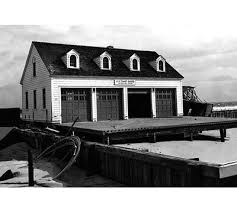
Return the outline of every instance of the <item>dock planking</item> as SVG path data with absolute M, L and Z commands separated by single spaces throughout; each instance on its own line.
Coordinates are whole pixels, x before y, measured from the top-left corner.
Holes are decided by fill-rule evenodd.
M 150 118 L 138 118 L 126 120 L 112 120 L 108 121 L 88 122 L 79 122 L 75 123 L 73 130 L 76 134 L 82 135 L 88 137 L 93 136 L 93 137 L 97 136 L 97 142 L 100 137 L 100 142 L 107 144 L 115 143 L 118 141 L 129 139 L 134 139 L 146 137 L 150 137 L 154 142 L 159 141 L 159 136 L 165 135 L 176 134 L 182 134 L 186 137 L 189 137 L 192 142 L 194 135 L 199 132 L 211 130 L 220 130 L 221 141 L 224 142 L 226 134 L 226 129 L 233 128 L 237 127 L 237 119 L 229 118 L 203 117 L 182 116 L 184 117 L 157 118 L 152 119 Z M 60 128 L 68 129 L 73 123 L 64 123 L 57 126 Z

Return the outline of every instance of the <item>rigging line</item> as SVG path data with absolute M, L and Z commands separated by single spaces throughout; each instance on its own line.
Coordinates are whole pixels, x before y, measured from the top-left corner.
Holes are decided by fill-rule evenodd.
M 40 154 L 35 160 L 36 161 L 40 159 L 40 158 L 46 154 L 48 154 L 66 146 L 73 146 L 74 150 L 73 154 L 71 158 L 64 168 L 54 177 L 51 179 L 55 179 L 57 178 L 64 172 L 71 167 L 73 163 L 74 163 L 78 156 L 80 151 L 81 141 L 79 137 L 75 136 L 71 136 L 69 137 L 63 138 L 63 139 L 47 148 L 47 149 Z M 51 150 L 49 149 L 54 148 Z M 65 158 L 65 157 L 66 156 L 62 157 Z M 60 144 L 61 143 L 63 144 Z
M 39 153 L 41 154 L 34 159 L 35 160 L 36 160 L 46 153 L 52 148 L 54 148 L 55 145 L 56 147 L 59 143 L 63 143 L 64 141 L 64 144 L 66 140 L 69 140 L 70 142 L 70 137 L 65 137 L 61 139 L 57 142 L 53 144 L 47 148 L 41 153 Z
M 35 160 L 37 160 L 37 158 L 39 158 L 42 153 L 43 155 L 45 151 L 46 153 L 51 147 L 52 149 L 53 145 L 56 145 L 57 143 L 61 143 L 59 142 L 66 140 L 64 139 L 70 138 L 70 136 L 68 137 L 68 136 L 71 131 L 71 130 L 77 121 L 78 121 L 79 117 L 80 116 L 77 116 L 70 128 L 65 136 L 66 137 L 64 137 L 57 142 L 45 149 Z
M 65 146 L 72 146 L 75 144 L 63 144 L 59 146 L 55 146 L 55 148 L 49 151 L 48 149 L 48 152 L 45 152 L 35 160 L 37 163 L 37 159 L 38 160 L 43 156 L 47 155 L 57 150 L 58 149 L 59 149 Z M 50 155 L 48 158 L 49 158 L 52 156 Z
M 77 138 L 79 139 L 75 141 L 76 143 L 74 147 L 75 148 L 74 151 L 73 155 L 71 159 L 61 172 L 59 173 L 54 177 L 52 178 L 54 179 L 58 178 L 61 174 L 71 167 L 72 165 L 76 160 L 79 154 L 80 150 L 81 142 L 79 138 Z

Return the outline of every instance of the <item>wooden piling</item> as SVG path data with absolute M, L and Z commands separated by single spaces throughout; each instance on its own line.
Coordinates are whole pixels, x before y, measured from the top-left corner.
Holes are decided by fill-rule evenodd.
M 190 136 L 190 141 L 193 141 L 193 133 L 191 131 Z
M 106 136 L 106 141 L 107 145 L 110 145 L 110 137 L 108 136 Z
M 157 140 L 157 136 L 156 133 L 153 133 L 153 141 L 155 144 Z
M 226 137 L 226 129 L 223 129 L 224 133 L 224 137 Z
M 221 128 L 220 131 L 221 142 L 225 142 L 225 132 L 223 128 Z
M 32 154 L 30 150 L 28 150 L 28 174 L 29 186 L 34 186 L 34 176 L 33 163 L 33 159 Z

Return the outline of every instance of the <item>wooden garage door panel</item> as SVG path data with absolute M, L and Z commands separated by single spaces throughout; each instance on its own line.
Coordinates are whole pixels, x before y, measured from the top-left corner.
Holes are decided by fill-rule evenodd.
M 107 120 L 111 119 L 112 120 L 116 120 L 120 119 L 121 115 L 122 103 L 121 95 L 122 95 L 121 89 L 97 89 L 97 119 L 100 120 Z
M 165 117 L 174 116 L 175 114 L 175 89 L 156 89 L 156 107 L 157 117 Z
M 79 115 L 79 121 L 90 121 L 91 109 L 90 89 L 62 89 L 61 92 L 61 96 L 62 116 L 62 122 L 70 122 L 74 121 Z

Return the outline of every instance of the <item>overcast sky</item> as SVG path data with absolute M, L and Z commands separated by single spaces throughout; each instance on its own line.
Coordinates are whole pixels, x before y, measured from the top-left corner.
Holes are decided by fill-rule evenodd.
M 131 17 L 124 9 L 124 16 L 118 19 L 107 22 L 108 18 L 117 10 L 110 11 L 98 22 L 95 9 L 92 9 L 93 13 L 90 18 L 94 22 L 76 24 L 78 23 L 59 20 L 65 25 L 53 25 L 47 21 L 48 25 L 0 25 L 0 107 L 10 107 L 21 106 L 21 87 L 19 83 L 30 46 L 32 40 L 39 41 L 84 45 L 106 46 L 111 45 L 118 48 L 123 48 L 149 50 L 153 50 L 165 57 L 168 62 L 184 76 L 183 85 L 190 85 L 195 86 L 199 96 L 206 101 L 237 101 L 237 50 L 236 7 L 231 0 L 231 3 L 219 4 L 214 1 L 198 1 L 198 4 L 188 3 L 191 1 L 177 1 L 173 3 L 171 8 L 169 3 L 159 4 L 159 7 L 153 8 L 150 4 L 149 11 L 145 13 L 143 17 L 139 17 L 133 22 L 131 22 Z M 144 6 L 142 5 L 136 10 L 144 12 Z M 128 4 L 127 10 L 133 6 Z M 81 11 L 82 15 L 89 15 Z M 74 25 L 68 25 L 69 22 Z M 45 15 L 48 14 L 46 9 Z

